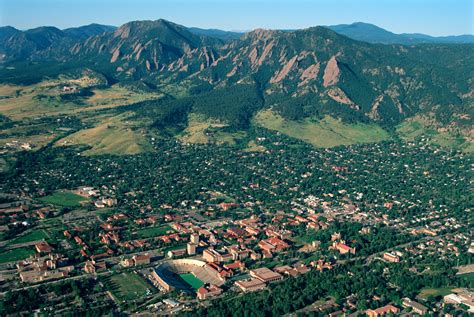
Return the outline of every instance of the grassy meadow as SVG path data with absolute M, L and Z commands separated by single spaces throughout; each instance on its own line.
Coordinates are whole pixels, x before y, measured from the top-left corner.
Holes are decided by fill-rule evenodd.
M 378 142 L 389 139 L 389 133 L 376 125 L 360 124 L 346 124 L 329 116 L 327 116 L 321 120 L 317 121 L 308 118 L 301 121 L 295 121 L 287 120 L 270 110 L 259 111 L 254 120 L 256 124 L 271 130 L 275 130 L 287 135 L 307 142 L 317 147 L 332 147 L 342 145 L 348 145 L 358 143 L 367 143 Z
M 88 145 L 92 148 L 84 152 L 85 155 L 116 154 L 134 154 L 148 151 L 152 151 L 152 147 L 145 137 L 145 132 L 142 130 L 138 130 L 138 124 L 129 119 L 131 113 L 125 113 L 114 116 L 103 118 L 103 120 L 98 121 L 94 127 L 88 129 L 84 129 L 70 135 L 56 142 L 56 145 Z

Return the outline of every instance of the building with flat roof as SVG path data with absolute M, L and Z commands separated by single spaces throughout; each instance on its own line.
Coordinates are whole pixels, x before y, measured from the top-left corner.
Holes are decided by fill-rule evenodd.
M 398 263 L 400 260 L 400 258 L 396 255 L 392 253 L 386 252 L 385 252 L 383 256 L 383 259 L 389 262 Z
M 229 253 L 221 253 L 212 248 L 208 248 L 203 251 L 203 255 L 202 256 L 205 261 L 210 262 L 217 262 L 215 263 L 224 262 L 229 262 L 233 260 L 233 256 Z
M 41 271 L 32 270 L 28 271 L 23 271 L 19 273 L 20 278 L 22 282 L 27 283 L 34 283 L 46 281 L 54 279 L 60 279 L 68 276 L 70 272 L 74 271 L 74 266 L 67 266 L 58 269 Z
M 445 303 L 458 304 L 462 304 L 467 306 L 470 313 L 474 313 L 474 293 L 464 289 L 460 289 L 462 290 L 455 293 L 452 293 L 445 296 L 444 297 L 444 301 Z
M 236 281 L 235 284 L 237 286 L 243 291 L 246 292 L 250 292 L 260 290 L 265 288 L 266 284 L 263 282 L 255 278 L 253 278 L 249 280 L 244 280 Z
M 265 283 L 279 281 L 283 279 L 282 275 L 269 269 L 265 267 L 261 267 L 263 268 L 253 269 L 255 270 L 250 270 L 250 276 L 251 276 Z

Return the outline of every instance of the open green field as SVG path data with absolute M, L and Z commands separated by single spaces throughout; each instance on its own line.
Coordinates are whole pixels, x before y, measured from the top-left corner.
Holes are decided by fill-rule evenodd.
M 297 121 L 287 120 L 270 110 L 265 110 L 259 112 L 254 119 L 255 123 L 268 129 L 278 131 L 289 136 L 305 141 L 317 147 L 332 147 L 342 145 L 349 145 L 357 143 L 367 143 L 378 142 L 389 139 L 389 133 L 377 125 L 361 124 L 347 124 L 328 115 L 321 120 L 305 119 L 301 121 Z
M 425 299 L 429 296 L 444 296 L 450 294 L 452 288 L 446 287 L 442 288 L 428 288 L 422 289 L 419 295 L 421 298 L 425 298 Z
M 198 289 L 204 285 L 204 284 L 201 280 L 196 277 L 191 273 L 186 273 L 184 274 L 180 274 L 179 276 L 188 284 L 194 289 Z
M 14 239 L 9 242 L 9 245 L 13 245 L 18 244 L 42 240 L 50 238 L 49 234 L 45 231 L 45 230 L 41 229 L 40 230 L 36 230 L 29 233 L 25 235 L 18 237 Z
M 110 290 L 114 295 L 118 299 L 122 301 L 134 299 L 144 295 L 150 287 L 145 281 L 145 280 L 138 275 L 134 273 L 121 273 L 107 278 L 106 283 Z
M 181 141 L 185 143 L 203 144 L 210 143 L 234 145 L 238 139 L 245 137 L 245 132 L 241 131 L 232 133 L 223 131 L 222 128 L 227 127 L 228 125 L 216 119 L 207 118 L 201 114 L 191 113 L 188 116 L 188 124 L 186 128 L 177 138 Z
M 63 191 L 59 191 L 49 195 L 38 199 L 43 202 L 61 206 L 70 207 L 75 207 L 80 206 L 80 202 L 84 201 L 88 200 L 87 199 L 81 196 L 75 194 L 71 192 Z
M 83 123 L 95 119 L 93 128 L 80 130 L 67 138 L 65 131 L 51 130 L 44 132 L 36 126 L 13 126 L 0 133 L 0 147 L 11 141 L 27 142 L 33 145 L 33 149 L 38 149 L 61 137 L 66 136 L 56 144 L 60 145 L 67 144 L 71 145 L 78 144 L 89 145 L 93 148 L 84 153 L 89 155 L 102 154 L 132 154 L 150 150 L 151 147 L 143 136 L 143 132 L 136 129 L 137 124 L 128 121 L 127 116 L 107 118 L 101 118 L 97 121 L 98 110 L 110 109 L 120 106 L 126 105 L 145 100 L 157 99 L 163 96 L 158 92 L 150 92 L 136 91 L 130 87 L 118 84 L 108 87 L 101 87 L 95 86 L 98 82 L 94 76 L 86 76 L 75 78 L 64 77 L 45 80 L 33 85 L 0 85 L 0 113 L 13 120 L 27 120 L 35 118 L 62 115 L 70 115 L 77 116 Z M 63 99 L 62 86 L 66 83 L 90 89 L 90 95 Z M 29 130 L 36 132 L 29 134 Z
M 35 252 L 32 248 L 28 248 L 24 247 L 26 248 L 19 248 L 7 251 L 0 253 L 0 264 L 3 263 L 13 262 L 22 260 L 27 258 L 31 255 L 35 253 Z
M 88 129 L 84 129 L 70 135 L 56 142 L 56 145 L 88 145 L 93 147 L 83 153 L 87 155 L 114 154 L 134 154 L 153 150 L 151 145 L 144 136 L 144 131 L 137 130 L 139 124 L 130 120 L 131 113 L 125 113 L 116 116 L 105 118 L 99 122 L 93 127 Z
M 15 119 L 19 119 L 27 117 L 46 116 L 50 115 L 79 113 L 94 110 L 107 109 L 129 104 L 140 101 L 159 98 L 163 95 L 159 93 L 153 93 L 137 92 L 119 85 L 115 85 L 104 88 L 92 88 L 92 96 L 80 97 L 73 101 L 67 100 L 62 100 L 60 97 L 62 93 L 61 84 L 68 82 L 73 85 L 77 85 L 83 87 L 91 87 L 95 84 L 92 78 L 83 77 L 75 79 L 49 79 L 33 85 L 24 86 L 20 85 L 0 85 L 0 112 L 9 117 Z
M 173 231 L 173 229 L 167 225 L 162 225 L 164 226 L 152 227 L 146 228 L 138 230 L 138 231 L 134 233 L 136 234 L 138 238 L 149 238 L 158 236 L 163 235 L 167 233 L 167 231 Z
M 474 283 L 474 272 L 470 273 L 467 273 L 458 275 L 458 277 L 466 280 L 472 283 Z

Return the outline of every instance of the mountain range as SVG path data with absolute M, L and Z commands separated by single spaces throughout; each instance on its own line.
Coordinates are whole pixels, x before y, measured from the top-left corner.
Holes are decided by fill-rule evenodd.
M 356 40 L 369 42 L 370 43 L 395 44 L 403 44 L 408 45 L 426 43 L 474 43 L 474 35 L 441 36 L 437 37 L 418 33 L 410 33 L 396 34 L 379 27 L 375 25 L 361 22 L 356 22 L 358 23 L 336 25 L 328 26 L 329 28 L 338 33 L 349 37 Z
M 183 106 L 170 105 L 170 116 L 179 116 L 184 112 L 195 111 L 229 122 L 234 128 L 245 128 L 257 110 L 269 107 L 291 120 L 329 115 L 351 122 L 374 122 L 390 128 L 407 118 L 421 113 L 429 115 L 444 126 L 466 129 L 471 125 L 474 97 L 474 44 L 450 44 L 428 43 L 421 45 L 388 45 L 367 43 L 373 41 L 390 43 L 397 35 L 366 24 L 356 24 L 351 26 L 313 27 L 301 30 L 287 31 L 258 29 L 244 34 L 189 28 L 162 19 L 154 21 L 133 21 L 116 28 L 108 26 L 95 25 L 63 30 L 52 27 L 43 27 L 22 32 L 10 27 L 0 29 L 0 59 L 3 65 L 0 69 L 0 77 L 3 82 L 37 80 L 42 76 L 52 76 L 75 69 L 89 69 L 101 74 L 111 82 L 133 83 L 140 82 L 161 91 L 170 91 L 170 87 L 184 91 Z M 338 33 L 350 33 L 355 40 Z M 176 99 L 171 93 L 167 98 Z
M 398 34 L 391 32 L 372 24 L 360 22 L 356 22 L 351 24 L 343 24 L 327 26 L 329 29 L 353 39 L 370 43 L 393 44 L 401 44 L 408 45 L 428 43 L 442 43 L 446 44 L 451 43 L 474 43 L 474 35 L 467 35 L 439 36 L 437 37 L 419 33 L 410 33 Z M 247 32 L 224 31 L 217 29 L 211 29 L 189 28 L 192 33 L 214 37 L 226 40 L 233 39 L 237 39 Z M 290 32 L 295 30 L 286 30 Z
M 46 49 L 60 42 L 66 42 L 70 45 L 72 43 L 84 40 L 92 36 L 115 31 L 118 27 L 93 23 L 88 25 L 77 27 L 69 28 L 61 30 L 55 27 L 42 27 L 21 31 L 10 26 L 0 27 L 0 60 L 15 60 L 26 58 L 29 52 Z M 340 34 L 356 40 L 372 43 L 391 44 L 401 44 L 408 45 L 428 43 L 442 43 L 446 44 L 451 43 L 474 43 L 474 35 L 442 36 L 438 37 L 417 33 L 396 34 L 372 24 L 360 22 L 349 24 L 343 24 L 327 26 L 330 29 Z M 218 29 L 205 29 L 194 27 L 188 27 L 188 31 L 199 36 L 205 36 L 215 38 L 222 40 L 237 40 L 247 32 L 226 31 Z
M 21 31 L 10 26 L 0 27 L 0 61 L 5 60 L 19 60 L 26 59 L 33 54 L 38 52 L 56 48 L 61 45 L 71 45 L 77 42 L 82 41 L 92 36 L 107 32 L 113 31 L 117 27 L 97 24 L 91 24 L 89 25 L 61 30 L 55 27 L 49 26 L 45 26 L 27 30 Z

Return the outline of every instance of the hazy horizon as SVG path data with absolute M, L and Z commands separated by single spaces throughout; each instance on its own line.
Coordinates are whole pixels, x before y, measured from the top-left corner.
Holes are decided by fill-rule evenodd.
M 9 25 L 22 30 L 43 26 L 54 26 L 61 29 L 86 25 L 93 23 L 118 26 L 131 21 L 165 19 L 189 27 L 244 32 L 258 28 L 275 29 L 300 29 L 320 25 L 351 24 L 357 22 L 371 23 L 394 33 L 421 33 L 434 36 L 461 35 L 473 35 L 473 2 L 469 0 L 452 1 L 448 0 L 391 0 L 383 1 L 367 0 L 357 1 L 344 0 L 336 2 L 327 0 L 297 0 L 293 1 L 283 0 L 230 0 L 226 1 L 210 0 L 163 0 L 159 1 L 141 0 L 132 1 L 124 0 L 106 0 L 102 1 L 80 0 L 67 2 L 59 0 L 46 0 L 39 2 L 31 0 L 0 0 L 0 26 Z

